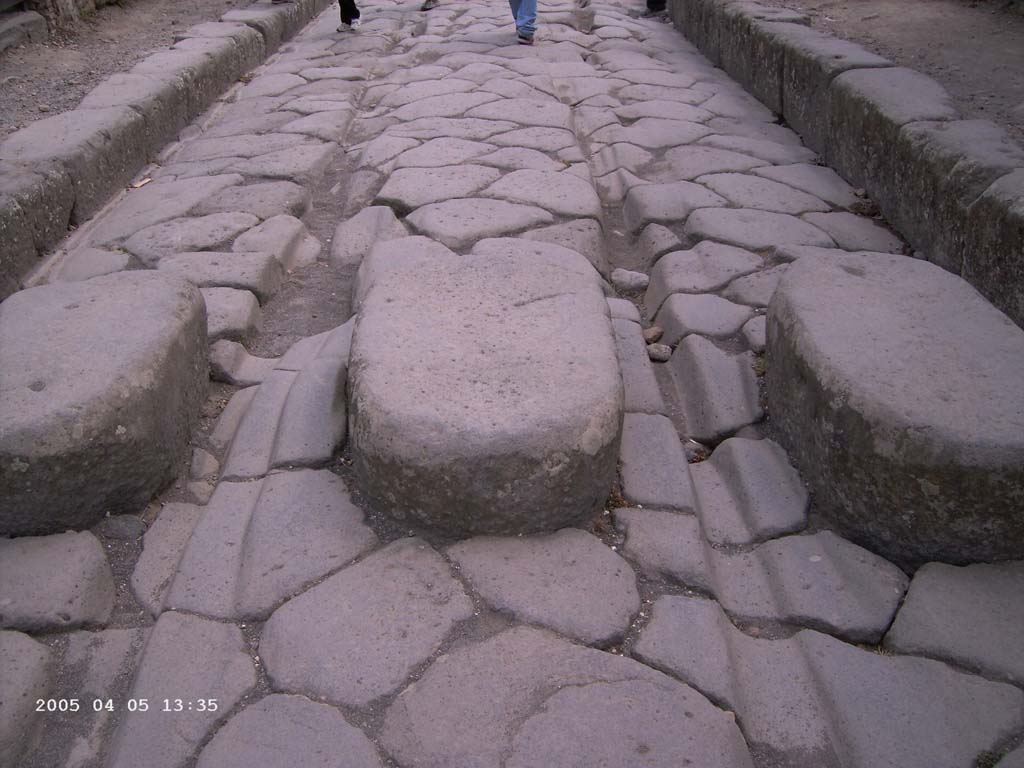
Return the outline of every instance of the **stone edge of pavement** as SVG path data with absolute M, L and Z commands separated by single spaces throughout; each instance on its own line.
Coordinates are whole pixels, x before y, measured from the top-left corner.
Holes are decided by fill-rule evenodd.
M 218 21 L 197 25 L 176 36 L 173 47 L 155 51 L 136 65 L 130 72 L 145 71 L 145 64 L 172 51 L 197 52 L 179 44 L 186 40 L 211 40 L 203 70 L 214 73 L 212 84 L 193 82 L 202 77 L 183 55 L 181 64 L 152 78 L 150 91 L 126 96 L 120 108 L 94 109 L 82 107 L 29 124 L 0 143 L 0 301 L 20 289 L 47 251 L 60 242 L 74 225 L 82 223 L 115 196 L 177 133 L 212 105 L 237 79 L 262 63 L 331 4 L 331 0 L 297 0 L 279 5 L 262 0 L 229 12 Z M 71 136 L 48 153 L 44 150 L 19 162 L 16 146 L 33 138 L 48 121 L 58 129 L 90 114 L 100 119 L 88 120 L 92 127 Z M 171 126 L 155 131 L 150 123 L 163 117 L 174 103 L 182 106 Z M 89 201 L 76 199 L 82 195 L 83 174 L 100 180 Z M 235 34 L 209 35 L 202 31 L 209 24 L 235 25 Z M 131 73 L 116 73 L 93 89 L 83 100 L 108 88 L 111 81 Z M 232 41 L 222 46 L 211 45 L 216 40 Z
M 807 17 L 794 11 L 738 0 L 670 0 L 669 11 L 673 23 L 703 54 L 784 119 L 826 162 L 855 186 L 863 187 L 893 226 L 930 260 L 964 278 L 1017 324 L 1024 326 L 1024 206 L 1024 152 L 999 125 L 983 120 L 964 120 L 953 107 L 949 95 L 940 84 L 918 72 L 903 68 L 854 44 L 811 28 Z

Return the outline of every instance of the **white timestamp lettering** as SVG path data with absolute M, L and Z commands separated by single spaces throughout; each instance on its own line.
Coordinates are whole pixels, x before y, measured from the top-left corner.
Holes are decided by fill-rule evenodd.
M 218 709 L 218 700 L 213 698 L 205 699 L 186 700 L 180 699 L 163 699 L 163 712 L 216 712 Z
M 36 699 L 36 712 L 56 713 L 59 712 L 79 712 L 81 707 L 79 699 L 73 698 L 69 699 Z

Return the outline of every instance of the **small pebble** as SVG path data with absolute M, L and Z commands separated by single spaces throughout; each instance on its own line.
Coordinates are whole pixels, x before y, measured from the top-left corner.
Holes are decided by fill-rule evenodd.
M 648 354 L 650 359 L 655 362 L 666 362 L 670 359 L 672 352 L 671 346 L 664 344 L 649 344 L 647 348 Z
M 684 453 L 688 463 L 697 463 L 705 460 L 711 455 L 711 450 L 703 444 L 693 440 L 685 440 L 683 444 Z
M 663 329 L 659 326 L 652 326 L 643 330 L 643 338 L 647 344 L 654 344 L 660 340 L 663 335 Z
M 39 105 L 38 106 L 38 110 L 45 113 L 50 111 L 50 106 L 46 104 L 41 104 Z
M 649 283 L 649 277 L 645 274 L 638 272 L 618 268 L 613 271 L 611 275 L 611 281 L 614 287 L 618 290 L 627 292 L 634 291 L 641 291 L 646 289 Z

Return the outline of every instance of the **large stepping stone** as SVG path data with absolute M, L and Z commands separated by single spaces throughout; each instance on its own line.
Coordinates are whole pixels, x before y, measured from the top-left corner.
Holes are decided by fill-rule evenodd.
M 636 765 L 640 755 L 644 765 L 665 768 L 689 764 L 717 768 L 752 768 L 752 761 L 732 715 L 718 710 L 691 688 L 627 658 L 577 646 L 541 630 L 521 626 L 439 658 L 421 679 L 399 696 L 386 712 L 381 741 L 388 753 L 408 768 L 471 764 L 480 768 L 597 765 Z
M 580 522 L 601 508 L 614 477 L 623 407 L 622 385 L 610 321 L 599 275 L 582 255 L 559 246 L 522 240 L 489 240 L 478 244 L 470 255 L 458 255 L 424 238 L 407 238 L 378 245 L 362 265 L 357 286 L 359 311 L 354 334 L 349 375 L 351 446 L 359 483 L 376 505 L 401 519 L 452 534 L 540 532 Z
M 601 216 L 601 201 L 589 182 L 570 173 L 529 170 L 519 170 L 507 174 L 483 191 L 480 196 L 503 199 L 510 202 L 536 205 L 557 215 L 597 218 Z
M 803 258 L 790 266 L 770 305 L 768 317 L 768 398 L 775 429 L 818 500 L 818 508 L 846 535 L 898 563 L 912 567 L 932 559 L 955 563 L 1019 557 L 1024 547 L 1024 399 L 1024 333 L 963 280 L 928 262 L 901 257 L 841 255 L 828 259 Z
M 0 758 L 4 766 L 17 766 L 21 757 L 32 750 L 40 737 L 45 724 L 45 717 L 36 713 L 36 701 L 41 698 L 47 698 L 52 690 L 54 674 L 51 650 L 45 645 L 34 640 L 27 635 L 13 631 L 0 631 L 0 669 L 4 670 L 0 678 Z
M 898 652 L 929 656 L 952 662 L 962 667 L 980 672 L 990 678 L 1001 679 L 1019 685 L 1024 681 L 1024 659 L 1020 647 L 1024 631 L 1024 561 L 996 564 L 978 564 L 962 567 L 933 563 L 926 564 L 916 572 L 905 601 L 885 639 L 885 646 Z
M 259 650 L 274 689 L 303 694 L 350 707 L 363 708 L 400 687 L 414 671 L 437 651 L 454 625 L 473 616 L 473 604 L 440 555 L 419 539 L 406 538 L 398 541 L 333 576 L 279 608 L 264 625 Z
M 605 644 L 621 639 L 641 605 L 635 575 L 627 563 L 597 538 L 579 529 L 564 529 L 554 534 L 528 537 L 478 537 L 455 545 L 447 551 L 473 589 L 497 610 L 508 612 L 525 622 L 539 624 L 590 644 Z
M 42 631 L 106 624 L 114 607 L 115 587 L 112 572 L 101 543 L 91 532 L 66 533 L 43 537 L 26 537 L 0 540 L 0 628 L 28 631 Z
M 196 764 L 197 768 L 249 768 L 257 765 L 269 768 L 294 765 L 311 768 L 380 768 L 382 763 L 371 741 L 357 728 L 349 724 L 336 708 L 294 695 L 272 694 L 234 716 L 203 749 Z
M 0 534 L 38 534 L 87 527 L 107 513 L 136 512 L 176 476 L 204 396 L 208 374 L 204 306 L 200 292 L 183 280 L 148 272 L 124 272 L 81 282 L 49 285 L 18 292 L 0 304 Z
M 882 655 L 858 648 L 809 629 L 785 640 L 757 640 L 734 628 L 715 602 L 667 595 L 655 601 L 652 620 L 634 646 L 634 654 L 643 661 L 675 674 L 720 705 L 734 711 L 752 748 L 783 765 L 858 768 L 958 768 L 975 764 L 976 757 L 1001 745 L 1024 725 L 1024 694 L 1018 688 L 967 675 L 933 660 Z

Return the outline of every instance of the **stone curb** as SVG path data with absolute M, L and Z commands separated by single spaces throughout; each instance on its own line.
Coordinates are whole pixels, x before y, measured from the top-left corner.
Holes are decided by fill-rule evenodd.
M 328 6 L 331 0 L 296 0 L 282 5 L 260 0 L 247 8 L 227 12 L 219 21 L 200 24 L 181 33 L 171 48 L 149 55 L 128 72 L 114 74 L 90 92 L 74 110 L 34 122 L 0 142 L 0 301 L 16 291 L 42 254 L 59 242 L 71 227 L 81 225 L 132 179 L 162 148 L 244 74 L 257 66 Z
M 806 16 L 785 9 L 766 7 L 747 0 L 672 0 L 669 8 L 674 24 L 711 60 L 782 117 L 826 162 L 854 185 L 865 189 L 894 227 L 931 261 L 963 277 L 1020 326 L 1024 323 L 1024 150 L 1001 127 L 988 121 L 961 119 L 944 88 L 929 77 L 894 64 L 852 43 L 812 29 Z

